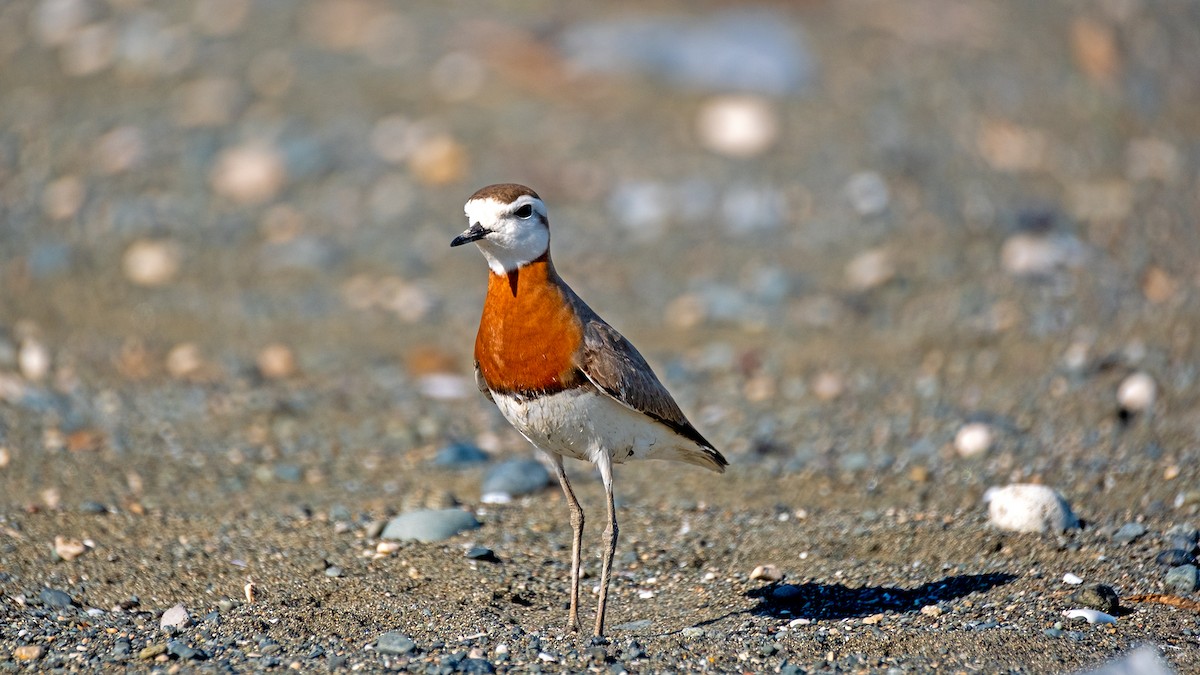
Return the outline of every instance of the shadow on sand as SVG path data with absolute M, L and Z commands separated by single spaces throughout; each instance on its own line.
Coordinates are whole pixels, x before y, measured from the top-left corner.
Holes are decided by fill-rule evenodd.
M 818 620 L 833 620 L 867 616 L 886 611 L 900 612 L 917 611 L 924 606 L 965 596 L 975 592 L 983 592 L 1008 583 L 1015 579 L 1015 575 L 1004 573 L 952 576 L 911 589 L 891 587 L 869 587 L 851 588 L 838 584 L 773 584 L 746 592 L 746 596 L 759 599 L 760 604 L 748 610 L 752 614 Z

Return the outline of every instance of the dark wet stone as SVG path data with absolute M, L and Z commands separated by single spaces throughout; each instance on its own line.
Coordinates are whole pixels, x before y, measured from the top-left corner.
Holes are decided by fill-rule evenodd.
M 81 513 L 97 515 L 108 514 L 108 509 L 104 504 L 93 501 L 86 501 L 81 503 L 79 509 Z
M 500 560 L 492 550 L 486 547 L 476 546 L 467 551 L 466 556 L 469 559 L 478 560 L 488 562 L 500 562 Z
M 1196 560 L 1195 556 L 1186 550 L 1176 548 L 1163 551 L 1156 556 L 1156 562 L 1165 567 L 1175 567 L 1183 565 L 1195 564 Z
M 458 672 L 465 673 L 469 675 L 489 675 L 496 672 L 494 666 L 488 661 L 484 659 L 472 658 L 468 658 L 460 661 L 457 667 Z
M 166 653 L 181 660 L 207 660 L 208 654 L 202 650 L 196 649 L 179 640 L 168 640 L 166 648 Z
M 1114 616 L 1119 606 L 1119 597 L 1115 590 L 1104 584 L 1090 584 L 1074 592 L 1071 597 L 1073 601 L 1083 607 L 1095 609 Z

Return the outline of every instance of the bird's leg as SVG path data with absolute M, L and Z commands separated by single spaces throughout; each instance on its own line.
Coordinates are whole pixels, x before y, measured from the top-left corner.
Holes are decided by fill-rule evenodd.
M 573 492 L 565 472 L 562 455 L 550 453 L 552 463 L 571 512 L 571 522 L 573 534 L 572 543 L 570 606 L 568 621 L 568 630 L 575 632 L 581 631 L 578 615 L 580 569 L 581 561 L 581 549 L 584 520 L 584 512 Z
M 614 498 L 611 459 L 607 453 L 599 453 L 597 464 L 600 471 L 606 495 L 608 520 L 605 535 L 599 598 L 594 636 L 603 637 L 607 597 L 612 563 L 618 538 L 618 529 Z

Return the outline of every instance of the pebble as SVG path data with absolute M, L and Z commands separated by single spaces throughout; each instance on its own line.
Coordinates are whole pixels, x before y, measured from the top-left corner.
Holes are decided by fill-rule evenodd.
M 772 598 L 778 601 L 787 602 L 795 599 L 802 595 L 801 589 L 797 586 L 790 584 L 782 584 L 771 591 Z
M 127 125 L 115 128 L 101 136 L 97 141 L 94 150 L 94 158 L 97 168 L 103 173 L 113 175 L 123 173 L 139 167 L 145 160 L 147 143 L 143 133 L 138 127 Z
M 1120 383 L 1117 393 L 1117 399 L 1121 409 L 1133 413 L 1139 413 L 1147 411 L 1154 405 L 1157 394 L 1157 386 L 1153 377 L 1146 372 L 1137 372 L 1128 376 Z
M 780 580 L 783 576 L 777 565 L 769 564 L 756 566 L 752 571 L 749 578 L 752 580 L 761 580 L 771 582 Z
M 166 653 L 182 660 L 205 660 L 209 657 L 206 652 L 194 648 L 179 640 L 168 640 L 166 647 Z
M 812 384 L 812 392 L 822 401 L 831 401 L 841 396 L 844 391 L 845 387 L 844 381 L 840 375 L 830 372 L 823 372 L 816 376 Z
M 147 646 L 139 651 L 138 658 L 144 660 L 148 660 L 153 659 L 167 652 L 167 645 L 155 643 Z
M 1114 533 L 1112 538 L 1115 543 L 1127 545 L 1143 537 L 1147 532 L 1147 528 L 1143 525 L 1139 523 L 1128 523 L 1123 525 Z
M 1164 567 L 1175 567 L 1185 565 L 1195 564 L 1196 560 L 1195 556 L 1187 550 L 1178 549 L 1169 549 L 1162 552 L 1156 557 L 1156 563 Z
M 844 272 L 848 284 L 854 291 L 867 291 L 885 285 L 895 277 L 896 270 L 890 253 L 884 249 L 871 249 L 862 252 L 855 256 L 846 266 Z
M 86 196 L 87 187 L 83 180 L 73 175 L 69 175 L 58 178 L 46 185 L 42 195 L 42 208 L 47 217 L 59 221 L 71 219 L 77 214 L 83 203 Z
M 1076 575 L 1068 572 L 1069 573 L 1064 574 L 1063 581 L 1065 584 L 1072 585 L 1078 585 L 1083 583 L 1083 579 Z
M 122 259 L 122 269 L 127 279 L 137 285 L 147 287 L 156 287 L 165 285 L 174 280 L 178 273 L 182 262 L 182 251 L 178 244 L 170 240 L 161 240 L 141 239 L 132 243 L 126 250 Z
M 1072 601 L 1086 608 L 1094 609 L 1112 615 L 1116 614 L 1119 607 L 1119 597 L 1115 590 L 1105 584 L 1089 584 L 1071 595 Z
M 283 379 L 294 375 L 297 369 L 296 358 L 291 348 L 281 343 L 276 343 L 265 346 L 257 355 L 256 364 L 260 374 L 266 379 L 270 380 Z
M 18 660 L 29 661 L 36 660 L 44 654 L 44 647 L 40 645 L 23 645 L 16 647 L 13 651 L 14 658 Z
M 241 86 L 234 78 L 209 76 L 202 77 L 182 85 L 172 95 L 173 118 L 177 126 L 184 128 L 194 128 L 217 127 L 229 124 L 235 117 L 244 97 Z
M 991 448 L 993 441 L 993 434 L 991 426 L 985 423 L 974 422 L 966 424 L 959 429 L 954 438 L 954 446 L 959 456 L 966 458 L 978 456 L 984 454 Z
M 1075 609 L 1064 611 L 1063 615 L 1070 619 L 1084 619 L 1090 624 L 1109 624 L 1116 623 L 1116 618 L 1106 613 L 1093 609 L 1081 608 L 1083 609 Z
M 183 604 L 176 604 L 164 612 L 160 619 L 160 628 L 166 628 L 170 627 L 179 629 L 187 627 L 190 623 L 190 616 Z
M 1063 268 L 1076 267 L 1082 263 L 1084 256 L 1084 245 L 1076 238 L 1064 235 L 1045 235 L 1026 233 L 1018 233 L 1005 240 L 1001 250 L 1001 261 L 1005 270 L 1012 275 L 1022 277 L 1036 277 L 1047 276 Z
M 550 483 L 550 474 L 542 463 L 534 459 L 514 459 L 497 464 L 489 470 L 482 483 L 482 502 L 487 503 L 506 503 L 517 497 L 540 491 Z
M 1172 592 L 1180 594 L 1189 594 L 1200 588 L 1200 570 L 1196 565 L 1187 564 L 1171 568 L 1164 577 L 1165 586 Z
M 416 649 L 416 643 L 408 636 L 395 631 L 390 631 L 379 636 L 376 641 L 375 650 L 380 653 L 394 655 L 402 655 L 410 653 Z
M 433 462 L 437 466 L 451 468 L 461 468 L 487 462 L 490 458 L 488 454 L 473 444 L 461 442 L 455 442 L 441 448 L 437 453 Z
M 176 345 L 169 350 L 165 362 L 165 366 L 168 373 L 175 378 L 186 378 L 198 374 L 204 366 L 204 360 L 199 346 L 194 343 L 187 342 Z
M 697 114 L 695 127 L 699 142 L 705 148 L 718 154 L 736 158 L 749 158 L 763 153 L 774 145 L 779 135 L 779 125 L 778 116 L 772 103 L 762 96 L 741 95 L 717 97 L 703 103 Z
M 480 546 L 474 546 L 466 552 L 465 557 L 469 559 L 496 563 L 501 562 L 492 549 Z
M 704 629 L 694 626 L 690 626 L 685 628 L 681 631 L 684 638 L 693 639 L 704 637 L 705 633 Z
M 997 528 L 1021 532 L 1054 533 L 1078 527 L 1078 520 L 1064 498 L 1056 491 L 1046 486 L 1034 484 L 1013 484 L 1008 486 L 990 488 L 983 497 L 988 506 L 990 523 Z
M 54 540 L 54 544 L 53 548 L 56 555 L 61 559 L 68 562 L 77 558 L 87 551 L 87 546 L 81 541 L 74 539 L 70 539 L 60 536 L 56 536 Z
M 477 528 L 481 525 L 474 515 L 460 509 L 443 509 L 441 510 L 421 510 L 404 513 L 390 520 L 381 535 L 383 539 L 410 540 L 425 542 L 434 542 L 446 540 L 458 532 Z
M 341 567 L 333 565 L 324 570 L 324 576 L 331 578 L 336 578 L 341 577 L 343 572 Z
M 254 205 L 268 202 L 275 198 L 287 182 L 287 170 L 283 154 L 273 145 L 259 141 L 252 141 L 223 151 L 217 158 L 210 175 L 210 180 L 213 190 L 220 196 L 242 205 Z
M 864 217 L 878 215 L 886 211 L 889 205 L 890 195 L 886 181 L 880 174 L 874 171 L 864 171 L 853 174 L 848 180 L 844 189 L 844 193 L 852 206 L 858 214 Z
M 70 595 L 63 591 L 50 588 L 44 588 L 39 594 L 39 598 L 44 606 L 56 608 L 65 608 L 70 607 L 75 603 Z
M 17 353 L 17 365 L 22 376 L 28 381 L 35 382 L 43 380 L 49 374 L 51 359 L 49 350 L 42 342 L 35 338 L 27 338 L 20 343 Z

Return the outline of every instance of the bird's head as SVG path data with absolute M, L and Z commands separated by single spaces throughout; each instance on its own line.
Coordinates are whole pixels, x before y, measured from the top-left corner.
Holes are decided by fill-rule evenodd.
M 452 247 L 474 242 L 485 256 L 492 271 L 497 274 L 505 274 L 538 259 L 547 254 L 549 246 L 549 226 L 545 204 L 535 192 L 527 187 L 515 184 L 497 184 L 480 189 L 470 197 L 465 206 L 469 227 L 451 242 Z

